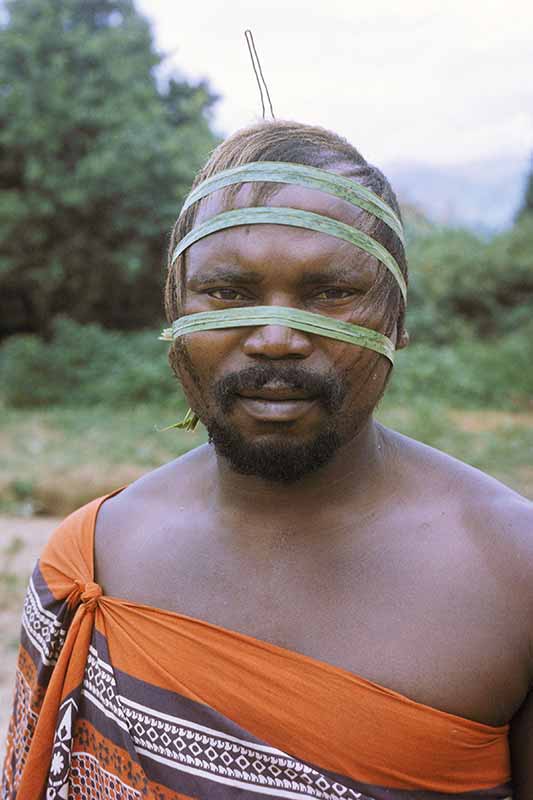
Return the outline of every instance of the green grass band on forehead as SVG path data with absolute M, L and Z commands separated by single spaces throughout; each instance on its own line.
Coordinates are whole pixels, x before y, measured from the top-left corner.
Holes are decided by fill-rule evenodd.
M 333 318 L 325 315 L 313 313 L 294 308 L 277 306 L 248 306 L 205 312 L 199 312 L 184 316 L 173 322 L 171 327 L 163 330 L 160 339 L 170 341 L 180 336 L 202 331 L 241 327 L 249 327 L 269 325 L 279 325 L 330 338 L 369 349 L 386 356 L 393 365 L 395 347 L 392 341 L 385 335 L 377 331 Z
M 401 221 L 392 208 L 376 194 L 365 186 L 353 180 L 319 168 L 286 162 L 271 162 L 265 161 L 250 163 L 219 172 L 204 181 L 192 190 L 183 204 L 181 214 L 194 203 L 214 192 L 238 183 L 268 182 L 292 184 L 321 191 L 345 201 L 372 214 L 387 224 L 405 246 L 403 227 Z
M 327 234 L 351 243 L 377 259 L 386 266 L 396 279 L 405 301 L 407 292 L 406 283 L 400 268 L 392 254 L 378 242 L 364 232 L 337 220 L 312 212 L 292 208 L 268 207 L 249 207 L 223 212 L 207 220 L 191 230 L 177 245 L 172 256 L 172 263 L 190 246 L 202 238 L 218 231 L 237 226 L 255 224 L 276 224 L 304 228 Z

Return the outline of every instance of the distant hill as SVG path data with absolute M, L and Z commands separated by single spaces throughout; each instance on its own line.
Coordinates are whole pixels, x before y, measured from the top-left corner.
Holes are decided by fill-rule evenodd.
M 429 234 L 435 227 L 436 223 L 430 220 L 424 212 L 416 205 L 401 201 L 401 211 L 404 230 L 408 241 L 416 237 Z
M 510 226 L 523 198 L 526 178 L 530 168 L 529 157 L 520 158 L 514 157 L 480 161 L 446 166 L 437 166 L 412 162 L 394 163 L 384 166 L 384 172 L 389 177 L 402 205 L 415 206 L 430 220 L 436 223 L 465 226 L 483 233 L 493 233 Z

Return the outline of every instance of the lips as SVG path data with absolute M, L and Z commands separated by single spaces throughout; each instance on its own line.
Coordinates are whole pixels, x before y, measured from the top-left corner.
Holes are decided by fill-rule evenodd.
M 300 389 L 291 389 L 287 387 L 271 385 L 266 385 L 258 389 L 243 390 L 239 391 L 239 396 L 246 399 L 267 401 L 268 402 L 312 401 L 313 397 L 308 394 L 304 391 Z
M 239 399 L 239 404 L 246 412 L 250 416 L 259 421 L 266 422 L 294 422 L 306 414 L 315 404 L 315 398 L 300 389 L 293 389 L 277 385 L 267 385 L 259 389 L 241 390 L 238 395 Z

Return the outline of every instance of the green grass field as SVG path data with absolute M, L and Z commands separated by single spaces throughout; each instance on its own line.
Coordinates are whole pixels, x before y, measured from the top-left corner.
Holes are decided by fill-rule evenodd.
M 6 512 L 62 515 L 97 495 L 134 480 L 140 475 L 174 458 L 205 441 L 205 432 L 201 430 L 193 434 L 172 430 L 160 433 L 156 430 L 174 422 L 180 411 L 154 404 L 137 404 L 132 409 L 95 406 L 88 408 L 51 407 L 40 410 L 4 409 L 0 445 L 4 455 L 0 473 L 0 510 Z M 403 433 L 447 452 L 493 475 L 528 497 L 533 498 L 533 411 L 461 410 L 423 398 L 399 407 L 392 396 L 384 401 L 377 415 L 381 422 Z

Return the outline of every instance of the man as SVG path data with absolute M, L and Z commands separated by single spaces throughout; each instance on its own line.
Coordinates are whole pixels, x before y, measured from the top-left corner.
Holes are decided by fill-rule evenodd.
M 371 417 L 389 379 L 393 351 L 408 344 L 404 324 L 406 268 L 398 206 L 389 185 L 346 141 L 326 130 L 274 121 L 245 129 L 221 144 L 199 176 L 172 235 L 166 300 L 172 341 L 170 360 L 190 402 L 189 426 L 198 418 L 206 425 L 211 442 L 76 512 L 55 532 L 34 573 L 26 605 L 16 701 L 4 775 L 4 797 L 161 798 L 374 798 L 533 798 L 533 515 L 530 503 L 479 471 L 379 425 Z

